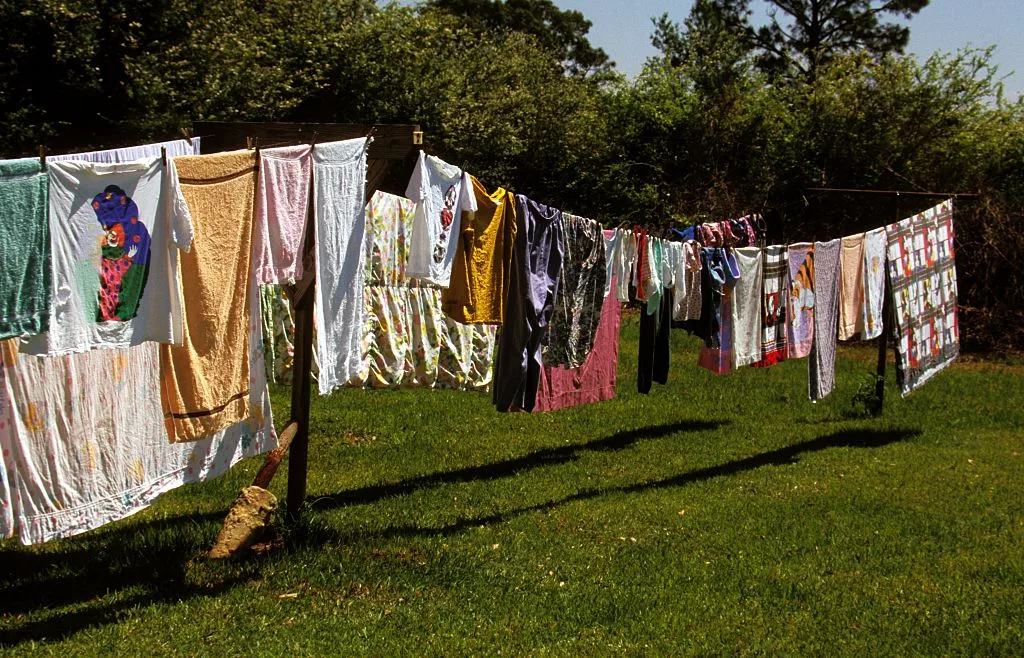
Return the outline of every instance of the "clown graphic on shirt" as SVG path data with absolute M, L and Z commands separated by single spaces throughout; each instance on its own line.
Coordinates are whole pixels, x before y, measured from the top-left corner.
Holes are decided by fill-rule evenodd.
M 104 232 L 101 241 L 99 304 L 96 321 L 128 321 L 136 316 L 148 276 L 151 238 L 148 229 L 139 219 L 138 205 L 117 185 L 108 185 L 104 191 L 93 198 L 92 207 Z

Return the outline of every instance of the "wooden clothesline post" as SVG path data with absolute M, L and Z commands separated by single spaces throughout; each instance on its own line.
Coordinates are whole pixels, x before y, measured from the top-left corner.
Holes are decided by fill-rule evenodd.
M 266 148 L 306 143 L 344 140 L 374 135 L 367 157 L 366 202 L 378 189 L 402 195 L 422 141 L 422 132 L 418 124 L 346 124 L 324 123 L 195 122 L 194 132 L 201 136 L 203 151 L 208 153 L 242 148 L 254 137 Z M 311 178 L 303 258 L 304 276 L 290 291 L 295 323 L 295 335 L 290 423 L 297 426 L 290 447 L 287 504 L 289 518 L 294 521 L 300 517 L 305 502 L 308 470 L 308 438 L 312 372 L 315 276 L 315 230 L 313 196 L 313 182 Z
M 884 287 L 883 292 L 883 302 L 881 314 L 882 328 L 881 334 L 878 339 L 878 350 L 877 373 L 875 385 L 875 407 L 873 411 L 874 417 L 882 416 L 884 401 L 888 337 L 892 331 L 891 312 L 892 314 L 891 289 L 888 276 L 887 266 L 883 276 Z

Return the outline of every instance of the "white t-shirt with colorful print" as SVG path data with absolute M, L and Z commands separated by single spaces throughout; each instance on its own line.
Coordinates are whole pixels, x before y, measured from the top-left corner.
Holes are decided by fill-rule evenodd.
M 119 164 L 101 164 L 78 161 L 54 162 L 50 165 L 49 210 L 53 291 L 48 333 L 25 339 L 21 351 L 34 354 L 66 354 L 101 347 L 125 347 L 149 341 L 172 344 L 182 343 L 182 297 L 178 274 L 178 249 L 189 250 L 193 235 L 191 216 L 179 188 L 173 160 L 164 165 L 160 156 Z
M 476 204 L 469 175 L 460 169 L 434 156 L 428 156 L 422 150 L 406 191 L 406 196 L 416 203 L 407 274 L 424 282 L 444 287 L 448 286 L 460 231 L 462 210 L 476 211 Z

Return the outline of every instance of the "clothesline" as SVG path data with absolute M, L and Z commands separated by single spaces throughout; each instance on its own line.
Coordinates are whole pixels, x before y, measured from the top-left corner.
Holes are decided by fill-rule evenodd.
M 31 542 L 78 532 L 140 509 L 168 487 L 187 481 L 172 464 L 186 458 L 189 477 L 205 477 L 276 444 L 261 348 L 260 296 L 248 282 L 284 284 L 316 293 L 296 296 L 296 373 L 292 406 L 298 426 L 290 465 L 303 475 L 289 479 L 289 507 L 305 499 L 308 418 L 312 331 L 316 314 L 320 394 L 366 379 L 367 345 L 403 334 L 439 341 L 436 371 L 460 385 L 490 378 L 497 410 L 541 410 L 608 399 L 615 395 L 620 302 L 642 301 L 639 388 L 667 380 L 667 335 L 676 321 L 705 339 L 697 363 L 717 373 L 809 355 L 809 396 L 815 400 L 831 392 L 836 334 L 859 328 L 841 317 L 846 241 L 760 248 L 750 218 L 698 225 L 670 240 L 624 229 L 602 230 L 599 224 L 502 189 L 490 191 L 467 172 L 419 151 L 404 199 L 391 195 L 367 195 L 367 138 L 310 145 L 233 151 L 198 157 L 164 144 L 109 152 L 95 165 L 52 158 L 48 168 L 18 169 L 12 182 L 34 184 L 16 198 L 36 205 L 16 210 L 53 234 L 34 238 L 33 248 L 53 249 L 52 267 L 40 271 L 42 300 L 50 281 L 71 296 L 38 303 L 14 333 L 39 334 L 5 359 L 5 443 L 15 448 L 4 470 L 7 507 L 0 529 Z M 866 236 L 850 236 L 853 289 L 879 305 L 883 297 L 873 286 L 888 275 L 896 295 L 897 364 L 904 395 L 956 357 L 956 315 L 951 202 L 872 233 L 870 256 Z M 112 490 L 80 491 L 91 465 L 107 463 L 89 447 L 82 454 L 62 428 L 89 436 L 89 423 L 111 405 L 103 372 L 119 373 L 136 405 L 111 427 L 139 465 L 120 464 L 105 482 Z M 36 473 L 49 473 L 54 457 L 80 479 L 69 484 L 56 474 L 45 477 L 64 488 L 39 500 Z M 883 330 L 878 312 L 854 303 L 864 336 Z M 490 355 L 498 342 L 497 361 L 473 362 L 474 350 Z M 28 168 L 29 162 L 0 163 L 0 181 L 6 185 L 4 166 Z M 398 368 L 379 377 L 406 377 L 405 356 Z M 413 383 L 430 380 L 413 362 Z M 45 209 L 37 193 L 45 188 L 50 197 Z

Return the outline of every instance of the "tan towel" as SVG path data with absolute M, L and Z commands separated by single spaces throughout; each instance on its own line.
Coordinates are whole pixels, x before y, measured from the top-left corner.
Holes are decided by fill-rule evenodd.
M 248 349 L 250 315 L 248 298 L 256 160 L 254 151 L 235 151 L 208 155 L 178 157 L 173 160 L 194 225 L 195 236 L 191 252 L 182 255 L 180 271 L 184 302 L 184 343 L 181 347 L 161 345 L 162 400 L 168 433 L 172 443 L 197 440 L 248 418 L 250 383 Z
M 838 340 L 849 340 L 864 330 L 863 322 L 864 282 L 863 270 L 864 264 L 864 232 L 842 238 L 841 247 L 841 256 L 839 302 L 839 319 Z

